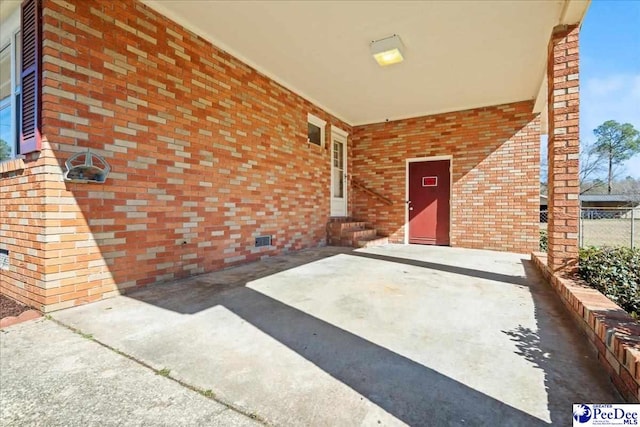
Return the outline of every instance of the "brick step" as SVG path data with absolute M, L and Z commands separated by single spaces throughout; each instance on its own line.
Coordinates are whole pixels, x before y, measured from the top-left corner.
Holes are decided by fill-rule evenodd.
M 359 221 L 358 220 L 352 217 L 331 217 L 330 219 L 330 223 L 350 222 L 357 221 Z
M 359 247 L 381 246 L 388 243 L 388 238 L 383 236 L 378 235 L 377 230 L 371 227 L 366 222 L 351 218 L 332 218 L 327 225 L 327 244 L 336 246 Z
M 346 233 L 350 231 L 355 231 L 367 229 L 367 223 L 363 221 L 359 221 L 352 218 L 332 218 L 330 222 L 327 225 L 327 241 L 328 245 L 347 246 L 352 246 L 354 240 L 345 241 L 347 238 Z
M 359 240 L 365 240 L 373 237 L 377 235 L 377 230 L 370 228 L 364 228 L 360 229 L 351 229 L 343 231 L 341 236 L 341 240 L 347 240 L 352 242 L 356 242 Z
M 362 248 L 381 246 L 388 244 L 388 237 L 377 235 L 373 237 L 368 239 L 364 239 L 358 240 L 355 246 L 355 247 Z
M 366 222 L 358 221 L 352 221 L 348 222 L 343 222 L 338 226 L 341 232 L 345 232 L 355 230 L 360 230 L 365 229 L 367 228 L 367 224 Z

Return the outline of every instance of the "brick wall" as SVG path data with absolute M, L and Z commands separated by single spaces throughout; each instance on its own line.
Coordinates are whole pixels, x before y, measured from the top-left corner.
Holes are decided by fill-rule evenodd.
M 49 238 L 46 229 L 46 215 L 51 216 L 45 203 L 45 196 L 48 191 L 47 175 L 56 169 L 57 163 L 50 150 L 46 149 L 40 153 L 29 155 L 25 160 L 21 159 L 0 163 L 0 249 L 9 250 L 9 269 L 0 269 L 0 292 L 31 306 L 38 307 L 46 303 L 45 268 L 45 245 Z
M 290 250 L 324 244 L 329 211 L 330 165 L 329 142 L 324 149 L 307 143 L 307 112 L 327 121 L 327 139 L 332 124 L 350 133 L 352 128 L 149 8 L 134 0 L 76 1 L 44 1 L 43 86 L 43 134 L 50 142 L 56 166 L 47 176 L 46 209 L 51 212 L 46 234 L 51 236 L 42 261 L 40 277 L 48 299 L 46 312 L 105 297 L 127 288 L 213 270 Z M 62 164 L 74 153 L 88 149 L 103 156 L 113 169 L 105 185 L 62 182 Z M 273 235 L 273 247 L 254 248 L 256 235 Z M 15 268 L 12 283 L 29 276 L 25 268 Z M 9 236 L 17 235 L 19 228 L 9 225 Z M 25 182 L 21 190 L 33 190 L 31 182 Z
M 393 200 L 394 204 L 389 206 L 355 189 L 353 215 L 372 223 L 382 232 L 390 236 L 391 242 L 404 243 L 406 158 L 452 155 L 453 180 L 452 195 L 451 246 L 478 248 L 526 253 L 538 248 L 539 230 L 539 161 L 540 127 L 538 115 L 531 113 L 533 105 L 530 101 L 510 104 L 355 127 L 352 140 L 354 177 L 366 183 L 371 189 Z
M 287 251 L 324 244 L 329 217 L 330 143 L 323 149 L 306 142 L 307 112 L 327 121 L 327 140 L 332 124 L 349 132 L 349 173 L 372 185 L 375 191 L 394 200 L 394 206 L 381 205 L 356 190 L 349 191 L 350 210 L 372 222 L 398 242 L 403 241 L 405 158 L 452 154 L 454 167 L 452 245 L 528 252 L 537 246 L 538 165 L 539 123 L 528 102 L 358 127 L 354 129 L 137 1 L 81 1 L 45 0 L 43 41 L 43 133 L 46 147 L 37 158 L 27 158 L 23 170 L 7 164 L 0 170 L 2 242 L 11 252 L 12 269 L 1 272 L 1 291 L 47 312 L 103 298 L 129 288 L 205 272 Z M 65 183 L 62 178 L 64 161 L 77 152 L 89 150 L 103 156 L 113 169 L 105 185 Z M 254 248 L 254 237 L 265 234 L 274 236 L 273 247 Z
M 548 85 L 547 90 L 549 136 L 548 141 L 548 206 L 549 210 L 548 227 L 549 231 L 548 246 L 548 260 L 550 268 L 554 271 L 575 269 L 578 261 L 579 199 L 580 190 L 579 179 L 579 63 L 579 25 L 561 25 L 554 28 L 548 47 L 547 70 Z

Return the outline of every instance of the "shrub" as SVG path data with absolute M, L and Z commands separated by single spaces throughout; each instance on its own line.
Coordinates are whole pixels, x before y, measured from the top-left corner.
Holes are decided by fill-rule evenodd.
M 540 230 L 539 235 L 540 235 L 539 240 L 539 245 L 540 251 L 547 252 L 548 242 L 548 237 L 547 230 Z
M 580 250 L 580 260 L 578 272 L 581 278 L 585 280 L 588 285 L 598 290 L 637 319 L 640 314 L 640 249 L 633 249 L 620 247 L 614 248 L 604 247 L 600 248 L 590 247 Z

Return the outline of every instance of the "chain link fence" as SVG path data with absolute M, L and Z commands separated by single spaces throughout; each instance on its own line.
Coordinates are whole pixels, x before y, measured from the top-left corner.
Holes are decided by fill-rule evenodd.
M 640 207 L 584 207 L 580 208 L 579 241 L 580 247 L 593 246 L 621 246 L 635 248 L 640 247 Z M 548 214 L 548 210 L 540 210 L 540 230 L 547 230 Z
M 634 208 L 630 207 L 608 208 L 599 207 L 597 208 L 581 208 L 581 214 L 579 240 L 581 247 L 590 246 L 615 246 L 640 247 L 640 208 L 636 207 Z

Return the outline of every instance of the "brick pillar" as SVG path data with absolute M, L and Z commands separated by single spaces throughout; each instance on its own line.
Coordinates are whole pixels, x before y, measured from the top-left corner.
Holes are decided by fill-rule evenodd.
M 579 210 L 579 55 L 578 49 L 579 29 L 577 25 L 561 25 L 554 28 L 549 45 L 547 66 L 548 88 L 548 126 L 549 130 L 548 145 L 548 207 L 549 211 L 548 226 L 548 265 L 552 271 L 571 271 L 577 266 L 578 254 Z

